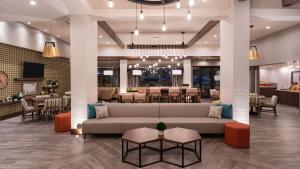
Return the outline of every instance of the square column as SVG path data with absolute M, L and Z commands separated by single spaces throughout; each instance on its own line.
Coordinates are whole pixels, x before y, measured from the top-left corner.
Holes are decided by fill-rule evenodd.
M 87 119 L 87 104 L 97 102 L 97 21 L 91 17 L 87 15 L 70 15 L 70 46 L 71 56 L 70 60 L 71 68 L 71 101 L 71 128 L 74 129 L 85 120 Z
M 128 62 L 127 60 L 120 60 L 120 93 L 125 93 L 127 92 L 128 82 L 128 76 L 127 72 Z
M 220 21 L 220 37 L 221 59 L 220 63 L 221 67 L 220 75 L 221 87 L 221 101 L 225 103 L 233 103 L 233 119 L 240 122 L 244 123 L 249 124 L 249 63 L 248 54 L 250 42 L 250 33 L 249 29 L 250 21 L 250 0 L 245 1 L 233 0 L 230 10 L 230 16 L 224 20 Z
M 192 87 L 192 64 L 191 59 L 184 59 L 183 64 L 183 83 L 185 84 L 189 84 L 190 87 Z

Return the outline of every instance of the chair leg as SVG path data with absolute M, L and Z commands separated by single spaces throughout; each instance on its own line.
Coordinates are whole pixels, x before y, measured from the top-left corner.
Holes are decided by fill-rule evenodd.
M 273 110 L 274 112 L 275 118 L 277 118 L 277 110 L 276 105 L 274 108 L 273 106 Z

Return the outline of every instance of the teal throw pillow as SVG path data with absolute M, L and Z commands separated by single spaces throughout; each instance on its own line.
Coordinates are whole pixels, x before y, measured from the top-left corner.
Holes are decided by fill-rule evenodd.
M 105 104 L 101 103 L 96 103 L 94 104 L 88 104 L 88 119 L 96 118 L 96 113 L 95 106 L 101 106 Z
M 232 104 L 218 104 L 218 105 L 223 107 L 222 114 L 222 118 L 232 119 L 233 117 L 233 109 Z

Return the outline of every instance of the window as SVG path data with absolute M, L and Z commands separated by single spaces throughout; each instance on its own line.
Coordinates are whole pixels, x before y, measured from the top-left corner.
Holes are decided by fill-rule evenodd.
M 220 72 L 220 68 L 219 66 L 203 67 L 198 66 L 194 66 L 193 69 L 193 86 L 201 89 L 201 94 L 203 98 L 208 98 L 210 97 L 209 90 L 211 89 L 215 89 L 220 90 L 220 83 L 219 78 Z

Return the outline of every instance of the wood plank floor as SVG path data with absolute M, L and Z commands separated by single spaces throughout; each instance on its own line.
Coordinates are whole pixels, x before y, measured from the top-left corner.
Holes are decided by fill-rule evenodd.
M 57 169 L 129 169 L 136 168 L 121 162 L 121 141 L 119 136 L 89 136 L 86 140 L 67 134 L 55 133 L 53 129 L 53 123 L 41 122 L 33 122 L 26 124 L 20 124 L 20 117 L 18 117 L 0 122 L 0 169 L 42 169 L 46 168 Z M 235 149 L 223 144 L 223 138 L 208 136 L 203 139 L 203 158 L 201 163 L 188 167 L 192 169 L 279 169 L 300 169 L 300 114 L 298 109 L 285 106 L 279 106 L 278 118 L 274 119 L 272 114 L 263 114 L 261 120 L 256 117 L 251 117 L 251 149 Z M 145 169 L 176 169 L 177 167 L 163 163 L 158 163 L 151 166 L 145 167 Z M 167 155 L 169 160 L 179 162 L 180 156 L 180 151 L 172 151 Z M 144 151 L 143 155 L 151 156 L 142 160 L 146 161 L 154 160 L 159 156 L 154 152 L 148 151 Z M 132 154 L 129 158 L 134 161 L 137 154 Z M 192 160 L 192 154 L 187 153 L 186 157 Z

